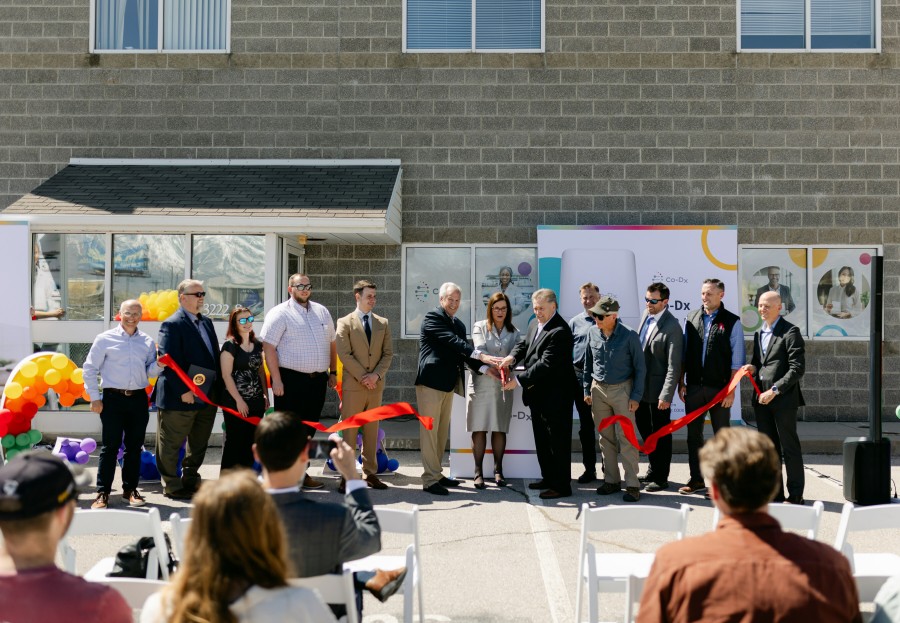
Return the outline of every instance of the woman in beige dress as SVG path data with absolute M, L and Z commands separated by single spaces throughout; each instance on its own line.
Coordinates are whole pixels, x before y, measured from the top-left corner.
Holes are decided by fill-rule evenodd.
M 475 472 L 474 484 L 477 489 L 485 489 L 483 473 L 483 459 L 486 451 L 487 431 L 491 431 L 491 445 L 494 462 L 494 481 L 499 486 L 505 486 L 502 463 L 512 413 L 513 399 L 511 392 L 504 393 L 498 380 L 493 374 L 472 374 L 469 381 L 467 412 L 467 430 L 471 433 Z M 473 328 L 473 340 L 475 348 L 493 356 L 504 357 L 510 353 L 521 335 L 513 325 L 510 300 L 504 293 L 497 292 L 490 297 L 487 304 L 486 319 L 476 322 Z

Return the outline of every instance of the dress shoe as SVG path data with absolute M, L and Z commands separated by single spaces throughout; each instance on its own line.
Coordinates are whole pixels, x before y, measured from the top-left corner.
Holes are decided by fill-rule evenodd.
M 423 487 L 424 491 L 434 495 L 438 495 L 443 496 L 449 495 L 449 491 L 445 487 L 438 483 L 435 483 L 427 487 Z
M 556 499 L 571 496 L 571 492 L 567 493 L 563 492 L 559 492 L 553 489 L 547 489 L 539 494 L 539 499 Z
M 346 481 L 344 477 L 341 477 L 339 483 L 338 490 L 337 488 L 338 493 L 343 494 L 347 493 L 346 492 Z
M 109 494 L 106 492 L 99 492 L 95 500 L 91 505 L 91 509 L 104 509 L 108 508 L 109 500 Z
M 602 495 L 608 495 L 614 493 L 618 493 L 621 489 L 621 483 L 612 483 L 604 482 L 604 484 L 597 488 L 596 493 Z
M 495 484 L 499 487 L 504 487 L 508 485 L 501 471 L 495 471 L 494 476 Z
M 486 484 L 485 484 L 483 476 L 479 474 L 474 477 L 474 485 L 476 489 L 482 490 L 486 488 Z
M 641 475 L 638 476 L 638 479 L 641 484 L 648 483 L 646 482 L 651 482 L 654 480 L 652 475 L 648 472 L 648 473 Z
M 785 502 L 789 504 L 801 505 L 805 505 L 805 500 L 799 495 L 795 496 L 791 495 L 786 498 Z
M 324 483 L 321 482 L 314 479 L 308 475 L 305 475 L 303 483 L 301 488 L 313 490 L 316 489 L 320 489 L 324 487 Z
M 644 487 L 644 491 L 649 492 L 657 492 L 669 489 L 669 482 L 664 482 L 660 483 L 651 481 L 646 483 Z
M 535 490 L 540 490 L 549 489 L 550 485 L 543 480 L 536 482 L 527 484 L 528 489 Z
M 454 479 L 445 477 L 441 477 L 438 483 L 444 487 L 457 487 L 461 485 L 461 481 Z
M 132 507 L 141 507 L 145 506 L 146 502 L 145 498 L 135 489 L 134 491 L 124 492 L 123 497 L 128 504 Z
M 626 492 L 623 497 L 623 501 L 631 503 L 639 501 L 640 497 L 640 491 L 638 487 L 627 487 Z
M 707 488 L 703 481 L 689 481 L 686 485 L 679 488 L 678 493 L 683 495 L 692 494 Z
M 385 571 L 380 569 L 375 569 L 375 575 L 365 583 L 365 588 L 381 602 L 384 602 L 396 592 L 402 585 L 407 573 L 407 567 L 403 567 L 398 569 Z
M 596 472 L 592 471 L 585 471 L 582 475 L 577 478 L 577 482 L 580 484 L 586 484 L 594 482 L 597 478 Z
M 187 488 L 184 488 L 173 491 L 167 492 L 163 495 L 169 499 L 186 501 L 191 500 L 193 496 L 193 492 L 186 489 Z
M 376 475 L 373 474 L 366 477 L 365 480 L 368 487 L 379 490 L 383 490 L 388 488 L 388 485 L 379 479 Z

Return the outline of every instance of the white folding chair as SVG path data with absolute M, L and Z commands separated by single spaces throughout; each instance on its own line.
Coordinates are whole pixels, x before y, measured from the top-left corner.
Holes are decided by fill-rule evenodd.
M 139 610 L 142 609 L 147 599 L 153 594 L 168 584 L 164 581 L 133 578 L 116 578 L 94 578 L 89 581 L 105 585 L 113 588 L 120 593 L 131 608 Z
M 175 553 L 179 560 L 184 559 L 184 550 L 185 538 L 190 524 L 192 520 L 191 518 L 183 518 L 177 513 L 173 511 L 169 519 L 172 530 L 172 543 Z
M 415 592 L 418 603 L 418 621 L 424 623 L 424 602 L 422 582 L 422 571 L 420 557 L 418 519 L 418 507 L 414 506 L 411 510 L 400 510 L 376 507 L 375 509 L 382 532 L 408 534 L 412 536 L 413 542 L 406 547 L 405 555 L 391 555 L 375 554 L 362 559 L 345 563 L 344 568 L 354 571 L 371 571 L 375 569 L 390 570 L 406 566 L 407 574 L 400 590 L 404 598 L 404 623 L 411 623 L 413 619 L 413 593 Z
M 834 547 L 849 559 L 857 586 L 861 603 L 873 601 L 878 591 L 887 579 L 900 573 L 900 556 L 893 553 L 855 553 L 851 545 L 848 541 L 850 533 L 877 530 L 892 530 L 894 539 L 900 532 L 900 503 L 861 507 L 855 507 L 851 502 L 845 502 L 843 509 Z
M 343 604 L 346 608 L 346 623 L 358 623 L 358 616 L 352 571 L 345 569 L 342 574 L 328 574 L 304 578 L 289 578 L 289 584 L 293 586 L 315 589 L 326 604 Z
M 597 592 L 625 593 L 627 598 L 626 612 L 630 616 L 632 602 L 639 600 L 643 582 L 649 573 L 655 554 L 651 553 L 597 553 L 593 544 L 587 540 L 591 532 L 608 532 L 618 530 L 640 530 L 672 532 L 676 541 L 685 537 L 689 506 L 682 503 L 678 509 L 644 506 L 611 506 L 593 509 L 583 503 L 581 510 L 582 516 L 576 598 L 576 620 L 580 621 L 583 590 L 587 584 L 589 623 L 596 623 L 599 615 Z
M 158 566 L 162 571 L 162 580 L 169 580 L 168 561 L 168 552 L 158 509 L 150 507 L 149 511 L 125 510 L 76 510 L 72 523 L 64 539 L 60 543 L 58 549 L 63 561 L 63 568 L 70 573 L 76 573 L 76 554 L 69 542 L 69 537 L 89 535 L 109 535 L 143 537 L 153 537 L 155 545 L 152 561 L 148 566 L 147 579 L 158 579 L 159 573 Z M 111 556 L 98 562 L 83 576 L 87 579 L 104 579 L 113 568 L 115 557 Z
M 807 538 L 812 540 L 816 539 L 824 510 L 824 505 L 822 501 L 817 501 L 810 506 L 779 503 L 769 503 L 768 508 L 768 513 L 777 520 L 784 530 L 793 530 L 801 532 L 805 531 Z M 720 519 L 720 511 L 716 506 L 713 517 L 712 528 L 716 528 Z

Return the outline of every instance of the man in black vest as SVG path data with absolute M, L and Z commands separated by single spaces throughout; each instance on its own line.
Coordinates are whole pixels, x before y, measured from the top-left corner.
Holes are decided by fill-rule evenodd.
M 701 291 L 702 308 L 690 313 L 685 321 L 683 377 L 679 385 L 679 394 L 685 404 L 685 413 L 690 413 L 708 403 L 726 386 L 745 363 L 745 351 L 742 327 L 738 316 L 726 310 L 722 302 L 724 295 L 724 283 L 718 279 L 704 279 Z M 689 482 L 678 490 L 680 494 L 690 494 L 705 489 L 699 462 L 699 450 L 703 443 L 705 413 L 688 424 L 688 455 L 690 471 Z M 731 408 L 736 394 L 733 390 L 718 404 L 711 407 L 708 411 L 715 432 L 729 425 Z

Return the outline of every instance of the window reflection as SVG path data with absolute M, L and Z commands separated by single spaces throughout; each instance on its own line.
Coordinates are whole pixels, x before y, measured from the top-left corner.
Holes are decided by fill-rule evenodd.
M 113 266 L 111 312 L 113 318 L 117 313 L 121 302 L 130 299 L 139 299 L 143 304 L 145 321 L 164 321 L 171 312 L 167 306 L 159 304 L 160 299 L 177 298 L 173 295 L 179 282 L 184 278 L 184 235 L 156 235 L 118 234 L 113 236 Z
M 202 312 L 217 320 L 226 320 L 232 308 L 237 304 L 249 309 L 259 318 L 263 312 L 265 261 L 265 242 L 263 236 L 221 235 L 199 235 L 192 238 L 192 278 L 204 281 L 204 289 L 207 293 Z
M 33 294 L 32 298 L 36 320 L 101 320 L 105 287 L 104 278 L 106 253 L 105 236 L 101 234 L 47 234 L 34 234 Z

